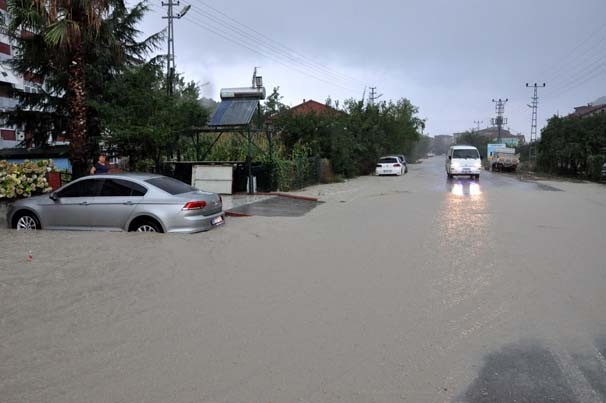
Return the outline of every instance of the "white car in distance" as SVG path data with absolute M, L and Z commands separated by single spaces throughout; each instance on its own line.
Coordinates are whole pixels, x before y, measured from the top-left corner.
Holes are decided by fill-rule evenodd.
M 401 161 L 397 156 L 386 156 L 380 158 L 376 166 L 375 173 L 377 176 L 386 175 L 394 175 L 401 176 L 404 171 L 404 166 Z

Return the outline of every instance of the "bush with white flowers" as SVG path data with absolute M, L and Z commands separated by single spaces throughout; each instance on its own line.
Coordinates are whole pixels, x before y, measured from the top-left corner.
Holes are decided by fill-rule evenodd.
M 53 161 L 51 160 L 32 161 L 26 160 L 21 164 L 15 163 L 10 163 L 5 160 L 0 160 L 0 199 L 11 199 L 24 198 L 51 191 L 46 178 L 46 174 L 54 170 Z

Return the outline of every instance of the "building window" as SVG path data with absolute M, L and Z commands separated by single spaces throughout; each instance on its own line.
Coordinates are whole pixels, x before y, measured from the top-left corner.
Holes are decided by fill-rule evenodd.
M 29 93 L 40 93 L 40 89 L 38 85 L 36 84 L 30 83 L 28 82 L 24 82 L 24 92 Z
M 7 97 L 7 98 L 11 96 L 11 90 L 9 86 L 7 85 L 0 85 L 0 97 Z

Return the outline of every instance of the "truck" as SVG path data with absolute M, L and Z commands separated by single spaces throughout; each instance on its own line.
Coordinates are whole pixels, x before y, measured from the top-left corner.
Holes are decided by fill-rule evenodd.
M 490 162 L 490 171 L 498 171 L 500 172 L 505 171 L 515 172 L 519 163 L 519 156 L 516 152 L 514 148 L 502 147 L 504 148 L 495 148 L 492 150 L 492 154 Z

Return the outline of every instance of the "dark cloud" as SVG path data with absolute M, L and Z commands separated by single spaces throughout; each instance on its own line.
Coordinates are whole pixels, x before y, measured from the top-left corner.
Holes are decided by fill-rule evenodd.
M 247 84 L 254 66 L 261 66 L 268 86 L 280 86 L 289 104 L 312 98 L 322 101 L 329 95 L 334 99 L 361 97 L 365 85 L 377 86 L 385 98 L 409 97 L 421 110 L 421 116 L 427 118 L 429 132 L 435 134 L 461 131 L 471 127 L 475 119 L 488 123 L 493 111 L 492 98 L 510 98 L 506 110 L 512 130 L 528 133 L 530 114 L 527 105 L 531 92 L 523 86 L 525 82 L 548 82 L 540 108 L 540 121 L 558 112 L 562 114 L 570 112 L 573 106 L 586 103 L 606 94 L 606 66 L 599 63 L 606 55 L 605 1 L 601 0 L 563 0 L 505 1 L 467 0 L 347 1 L 343 0 L 294 2 L 271 0 L 252 2 L 240 0 L 227 2 L 191 0 L 192 11 L 183 19 L 176 22 L 177 67 L 189 78 L 201 82 L 211 81 L 212 85 L 205 87 L 206 94 L 217 97 L 219 87 Z M 162 8 L 154 2 L 154 12 L 147 17 L 144 28 L 148 33 L 161 29 L 166 21 L 161 19 Z M 245 27 L 229 19 L 225 15 L 251 27 L 264 36 L 237 34 L 247 31 Z M 285 50 L 282 45 L 294 50 L 296 54 Z

